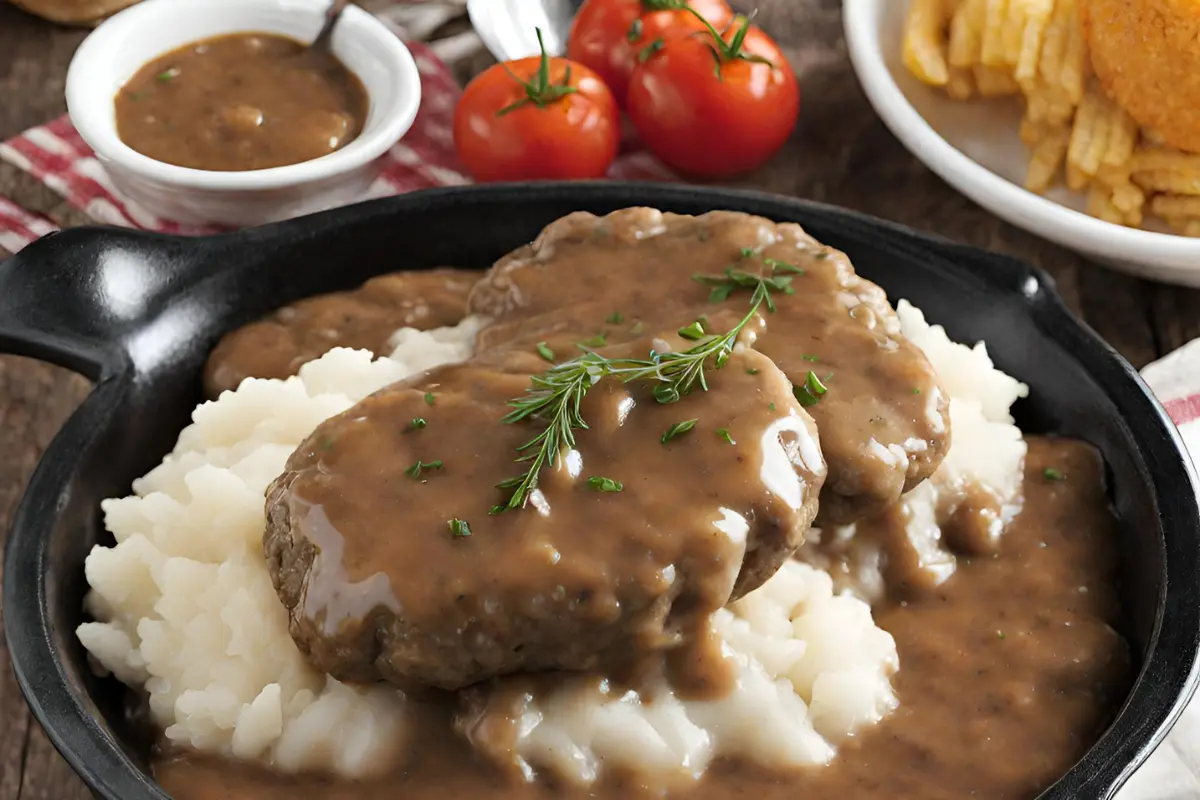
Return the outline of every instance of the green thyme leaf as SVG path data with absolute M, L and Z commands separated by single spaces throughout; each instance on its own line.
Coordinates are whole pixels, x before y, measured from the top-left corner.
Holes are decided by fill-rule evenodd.
M 590 339 L 577 343 L 577 346 L 583 349 L 595 348 L 605 346 L 607 342 L 607 334 L 604 332 L 600 332 Z
M 427 422 L 424 418 L 416 417 L 411 420 L 408 426 L 408 430 L 418 430 L 423 429 L 427 426 Z
M 454 538 L 466 538 L 472 535 L 469 523 L 465 520 L 454 518 L 448 521 L 449 528 Z
M 594 476 L 589 478 L 587 482 L 589 486 L 593 491 L 607 493 L 623 492 L 623 483 L 610 478 L 599 476 Z
M 443 467 L 443 461 L 439 460 L 428 462 L 424 462 L 418 459 L 415 463 L 405 470 L 405 474 L 415 479 L 419 479 L 424 471 L 440 469 Z
M 1065 474 L 1059 470 L 1051 467 L 1049 467 L 1043 470 L 1043 476 L 1046 481 L 1053 482 L 1059 482 L 1065 480 L 1066 478 Z
M 547 361 L 553 363 L 555 360 L 555 355 L 551 349 L 548 346 L 546 342 L 542 341 L 537 343 L 536 348 L 539 355 Z
M 620 311 L 615 311 L 605 318 L 605 322 L 609 324 L 619 324 L 624 321 L 624 316 Z
M 435 405 L 436 399 L 434 393 L 430 392 L 426 392 L 424 395 L 424 399 L 427 405 L 431 406 Z
M 689 325 L 678 330 L 678 334 L 682 337 L 689 340 L 695 341 L 703 338 L 706 334 L 702 325 L 698 320 Z
M 664 432 L 661 438 L 661 442 L 665 444 L 672 440 L 684 435 L 693 430 L 698 421 L 696 418 L 675 423 Z
M 717 432 L 719 436 L 731 445 L 734 445 L 735 443 L 728 428 L 720 428 Z

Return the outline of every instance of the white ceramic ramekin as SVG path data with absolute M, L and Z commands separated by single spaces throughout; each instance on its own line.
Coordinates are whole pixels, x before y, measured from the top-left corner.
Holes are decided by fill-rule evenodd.
M 179 167 L 152 159 L 126 146 L 118 137 L 113 100 L 119 89 L 140 67 L 159 56 L 197 40 L 239 32 L 268 32 L 308 41 L 318 33 L 328 0 L 145 0 L 107 20 L 88 37 L 75 54 L 67 75 L 66 94 L 70 118 L 82 137 L 94 151 L 116 189 L 157 216 L 182 223 L 245 226 L 280 220 L 357 201 L 380 172 L 382 156 L 410 129 L 421 100 L 420 77 L 410 51 L 381 21 L 355 6 L 349 6 L 335 30 L 331 46 L 340 60 L 362 80 L 371 101 L 368 116 L 360 136 L 335 153 L 295 165 L 247 172 L 218 172 Z

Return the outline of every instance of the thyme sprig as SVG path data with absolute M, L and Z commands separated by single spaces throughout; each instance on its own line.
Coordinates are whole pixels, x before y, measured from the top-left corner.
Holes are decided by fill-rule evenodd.
M 791 276 L 753 276 L 751 309 L 731 330 L 719 335 L 706 336 L 692 347 L 681 352 L 650 352 L 648 359 L 608 358 L 589 350 L 579 357 L 556 365 L 544 373 L 533 376 L 525 396 L 509 401 L 512 410 L 502 419 L 502 423 L 513 424 L 527 420 L 545 423 L 545 428 L 518 448 L 516 463 L 527 465 L 523 473 L 497 484 L 496 488 L 508 493 L 504 501 L 491 509 L 492 515 L 524 507 L 537 487 L 541 470 L 556 463 L 561 454 L 575 448 L 575 431 L 588 428 L 581 412 L 581 404 L 588 391 L 604 377 L 617 377 L 625 382 L 654 381 L 653 395 L 659 403 L 673 403 L 697 389 L 708 391 L 706 368 L 711 362 L 713 369 L 720 369 L 727 361 L 744 329 L 764 305 L 773 310 L 772 293 L 790 293 Z M 737 287 L 751 288 L 751 284 L 736 283 Z
M 791 285 L 794 275 L 804 275 L 803 270 L 791 264 L 767 257 L 761 257 L 761 253 L 753 248 L 743 248 L 741 252 L 741 261 L 760 256 L 764 266 L 771 270 L 768 275 L 757 274 L 740 268 L 734 264 L 728 265 L 720 275 L 709 275 L 697 273 L 692 276 L 693 281 L 712 287 L 709 296 L 709 302 L 724 302 L 738 289 L 750 289 L 752 292 L 751 303 L 763 302 L 771 313 L 775 312 L 775 305 L 771 297 L 771 293 L 794 294 L 795 290 Z

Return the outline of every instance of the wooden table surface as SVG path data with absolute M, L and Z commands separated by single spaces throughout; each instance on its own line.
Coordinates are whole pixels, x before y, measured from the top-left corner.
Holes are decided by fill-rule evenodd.
M 851 72 L 841 31 L 840 0 L 761 0 L 759 22 L 780 40 L 800 77 L 803 95 L 802 124 L 785 153 L 744 185 L 846 206 L 975 245 L 1012 254 L 1044 268 L 1054 276 L 1067 303 L 1138 368 L 1200 334 L 1200 292 L 1161 285 L 1116 274 L 1006 224 L 959 195 L 906 152 L 871 111 Z M 6 534 L 14 507 L 41 451 L 88 391 L 88 382 L 63 370 L 19 358 L 0 356 L 0 511 L 0 542 Z M 63 88 L 67 63 L 86 32 L 60 28 L 21 13 L 0 0 L 0 140 L 64 112 Z M 89 795 L 54 750 L 25 708 L 0 638 L 0 800 L 73 800 Z M 87 221 L 48 190 L 12 168 L 0 164 L 0 193 L 67 226 Z

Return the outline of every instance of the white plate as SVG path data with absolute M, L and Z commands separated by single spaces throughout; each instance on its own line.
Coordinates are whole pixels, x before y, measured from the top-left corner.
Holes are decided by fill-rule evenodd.
M 1099 220 L 1082 213 L 1084 197 L 1060 187 L 1044 198 L 1022 188 L 1029 155 L 1017 132 L 1021 111 L 1018 100 L 956 102 L 913 78 L 901 64 L 901 37 L 909 0 L 843 0 L 844 24 L 852 64 L 871 104 L 889 128 L 912 153 L 951 185 L 1004 220 L 1123 272 L 1172 283 L 1200 287 L 1200 240 L 1163 232 L 1132 229 Z

